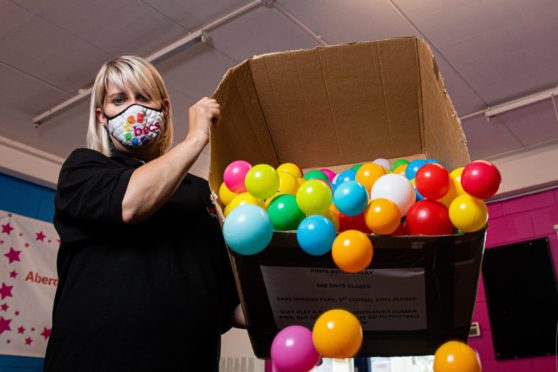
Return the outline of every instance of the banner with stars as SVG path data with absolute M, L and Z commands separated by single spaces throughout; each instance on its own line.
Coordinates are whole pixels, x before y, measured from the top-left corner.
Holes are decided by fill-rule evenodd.
M 44 357 L 47 342 L 51 332 L 51 318 L 53 301 L 58 282 L 56 268 L 56 260 L 59 244 L 58 236 L 52 224 L 0 210 L 0 354 L 37 357 Z

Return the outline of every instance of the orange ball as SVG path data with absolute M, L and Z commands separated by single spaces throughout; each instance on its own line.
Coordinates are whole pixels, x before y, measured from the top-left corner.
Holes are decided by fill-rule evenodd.
M 396 231 L 401 222 L 401 212 L 398 206 L 390 200 L 382 198 L 371 200 L 365 212 L 365 221 L 367 226 L 373 233 L 381 235 L 389 235 Z
M 363 337 L 362 327 L 358 318 L 348 311 L 341 309 L 333 309 L 323 313 L 316 321 L 313 328 L 312 335 L 314 345 L 319 354 L 323 357 L 330 358 L 351 358 L 357 353 L 361 346 Z
M 369 194 L 372 187 L 376 180 L 387 173 L 386 169 L 379 165 L 375 163 L 365 163 L 360 167 L 356 173 L 356 181 L 362 184 L 366 189 Z
M 482 370 L 480 361 L 477 353 L 465 343 L 458 341 L 448 341 L 440 346 L 435 353 L 434 358 L 434 372 L 481 372 Z
M 361 272 L 369 266 L 372 260 L 373 254 L 373 247 L 369 237 L 365 234 L 357 230 L 348 230 L 339 234 L 334 240 L 332 248 L 332 256 L 337 267 L 343 271 L 353 273 Z

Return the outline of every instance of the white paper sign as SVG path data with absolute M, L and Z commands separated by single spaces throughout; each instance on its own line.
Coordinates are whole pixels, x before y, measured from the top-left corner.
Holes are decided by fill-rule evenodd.
M 44 357 L 48 339 L 51 333 L 52 306 L 58 282 L 56 267 L 56 259 L 60 242 L 53 225 L 46 222 L 6 212 L 0 210 L 0 354 L 39 357 Z
M 358 317 L 364 331 L 388 331 L 419 330 L 427 328 L 425 289 L 425 277 L 423 268 L 406 268 L 366 270 L 362 273 L 354 274 L 345 273 L 337 269 L 261 266 L 261 269 L 276 325 L 280 328 L 293 324 L 305 325 L 311 329 L 317 317 L 327 310 L 337 308 L 348 310 Z

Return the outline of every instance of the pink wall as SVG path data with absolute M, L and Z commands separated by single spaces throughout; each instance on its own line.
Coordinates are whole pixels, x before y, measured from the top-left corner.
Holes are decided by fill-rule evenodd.
M 553 226 L 558 224 L 558 190 L 552 190 L 500 202 L 489 204 L 489 227 L 487 233 L 486 248 L 542 237 L 549 237 L 554 265 L 558 269 L 558 238 Z M 490 325 L 483 284 L 481 276 L 473 320 L 480 323 L 481 336 L 469 338 L 469 345 L 478 351 L 482 360 L 483 372 L 547 372 L 555 371 L 556 361 L 554 356 L 502 361 L 496 361 L 493 346 Z

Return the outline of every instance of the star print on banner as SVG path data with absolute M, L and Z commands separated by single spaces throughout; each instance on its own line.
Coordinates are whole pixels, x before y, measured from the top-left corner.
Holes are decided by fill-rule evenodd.
M 0 335 L 1 335 L 6 331 L 11 331 L 10 325 L 11 319 L 6 319 L 1 316 L 0 317 Z
M 7 297 L 13 297 L 12 292 L 12 290 L 13 286 L 8 286 L 4 283 L 2 283 L 2 285 L 0 288 L 0 299 L 3 300 Z
M 56 267 L 56 259 L 59 247 L 59 237 L 52 223 L 38 220 L 0 210 L 0 289 L 0 330 L 0 354 L 29 357 L 44 357 L 48 340 L 51 334 L 52 320 L 52 306 L 58 282 Z
M 16 261 L 20 261 L 20 255 L 21 251 L 14 250 L 13 247 L 10 247 L 10 251 L 3 256 L 6 256 L 8 258 L 9 262 L 9 264 Z
M 43 241 L 43 243 L 46 236 L 42 231 L 37 232 L 39 233 L 35 233 L 36 235 L 36 239 L 34 240 Z
M 51 334 L 51 328 L 44 327 L 44 329 L 42 333 L 41 332 L 41 336 L 43 336 L 46 341 L 50 336 Z
M 11 223 L 6 223 L 8 224 L 2 224 L 2 233 L 8 234 L 8 236 L 13 229 L 10 224 Z

